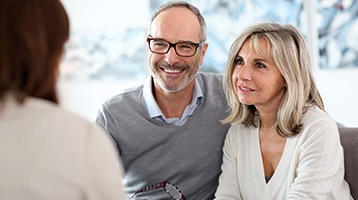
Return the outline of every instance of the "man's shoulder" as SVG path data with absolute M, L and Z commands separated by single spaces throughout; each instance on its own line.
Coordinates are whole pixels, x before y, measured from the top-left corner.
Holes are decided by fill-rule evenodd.
M 126 102 L 134 102 L 139 100 L 142 93 L 143 85 L 138 86 L 125 89 L 121 92 L 115 95 L 110 97 L 105 100 L 105 103 L 107 106 L 115 104 L 123 104 Z
M 208 80 L 222 80 L 222 76 L 223 78 L 222 74 L 211 72 L 199 72 L 198 71 L 197 76 L 199 79 Z
M 217 73 L 197 72 L 197 79 L 203 90 L 212 90 L 216 91 L 218 90 L 222 91 L 223 85 L 222 83 L 223 77 L 221 74 Z

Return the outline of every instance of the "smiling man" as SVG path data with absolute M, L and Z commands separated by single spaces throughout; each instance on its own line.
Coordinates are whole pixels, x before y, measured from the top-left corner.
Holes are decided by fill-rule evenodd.
M 218 178 L 221 172 L 220 168 L 222 160 L 222 148 L 229 125 L 222 125 L 219 121 L 227 117 L 227 112 L 228 107 L 222 87 L 222 79 L 221 75 L 197 72 L 203 62 L 208 45 L 206 41 L 206 24 L 204 19 L 197 8 L 185 2 L 170 2 L 159 7 L 153 15 L 148 31 L 147 42 L 148 67 L 151 74 L 142 86 L 130 89 L 121 94 L 113 97 L 104 103 L 98 113 L 96 122 L 102 126 L 113 140 L 122 159 L 125 170 L 124 181 L 128 194 L 135 199 L 165 199 L 173 197 L 177 199 L 213 199 L 218 183 Z

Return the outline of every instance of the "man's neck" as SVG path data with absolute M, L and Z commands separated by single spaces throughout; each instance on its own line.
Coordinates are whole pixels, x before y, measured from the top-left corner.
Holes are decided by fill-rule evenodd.
M 193 80 L 187 87 L 180 91 L 176 92 L 169 92 L 165 91 L 157 85 L 153 84 L 153 95 L 159 107 L 166 118 L 180 118 L 182 115 L 185 109 L 190 103 L 192 99 L 194 89 L 195 85 L 195 80 Z

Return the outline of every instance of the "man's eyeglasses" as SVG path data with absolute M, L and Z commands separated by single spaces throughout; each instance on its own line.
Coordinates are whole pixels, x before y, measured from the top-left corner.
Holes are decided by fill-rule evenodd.
M 147 40 L 150 51 L 157 54 L 166 54 L 172 46 L 174 48 L 177 55 L 179 56 L 186 57 L 190 57 L 194 56 L 196 52 L 198 47 L 204 43 L 206 41 L 203 41 L 199 43 L 195 43 L 188 41 L 184 41 L 175 43 L 171 43 L 163 39 L 152 38 L 148 37 Z
M 157 189 L 160 188 L 164 188 L 164 189 L 167 193 L 168 194 L 175 200 L 185 200 L 185 198 L 181 191 L 175 186 L 172 184 L 166 181 L 165 181 L 142 189 L 133 194 L 134 195 L 130 198 L 133 199 L 135 199 L 136 195 L 137 195 L 144 192 Z

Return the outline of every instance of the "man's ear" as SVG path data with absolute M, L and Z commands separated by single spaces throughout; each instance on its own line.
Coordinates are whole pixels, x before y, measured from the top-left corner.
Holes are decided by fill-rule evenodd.
M 200 57 L 201 55 L 200 60 L 200 65 L 202 65 L 204 61 L 204 58 L 206 54 L 208 47 L 209 44 L 207 43 L 209 42 L 205 42 L 200 49 L 200 55 L 201 53 Z

